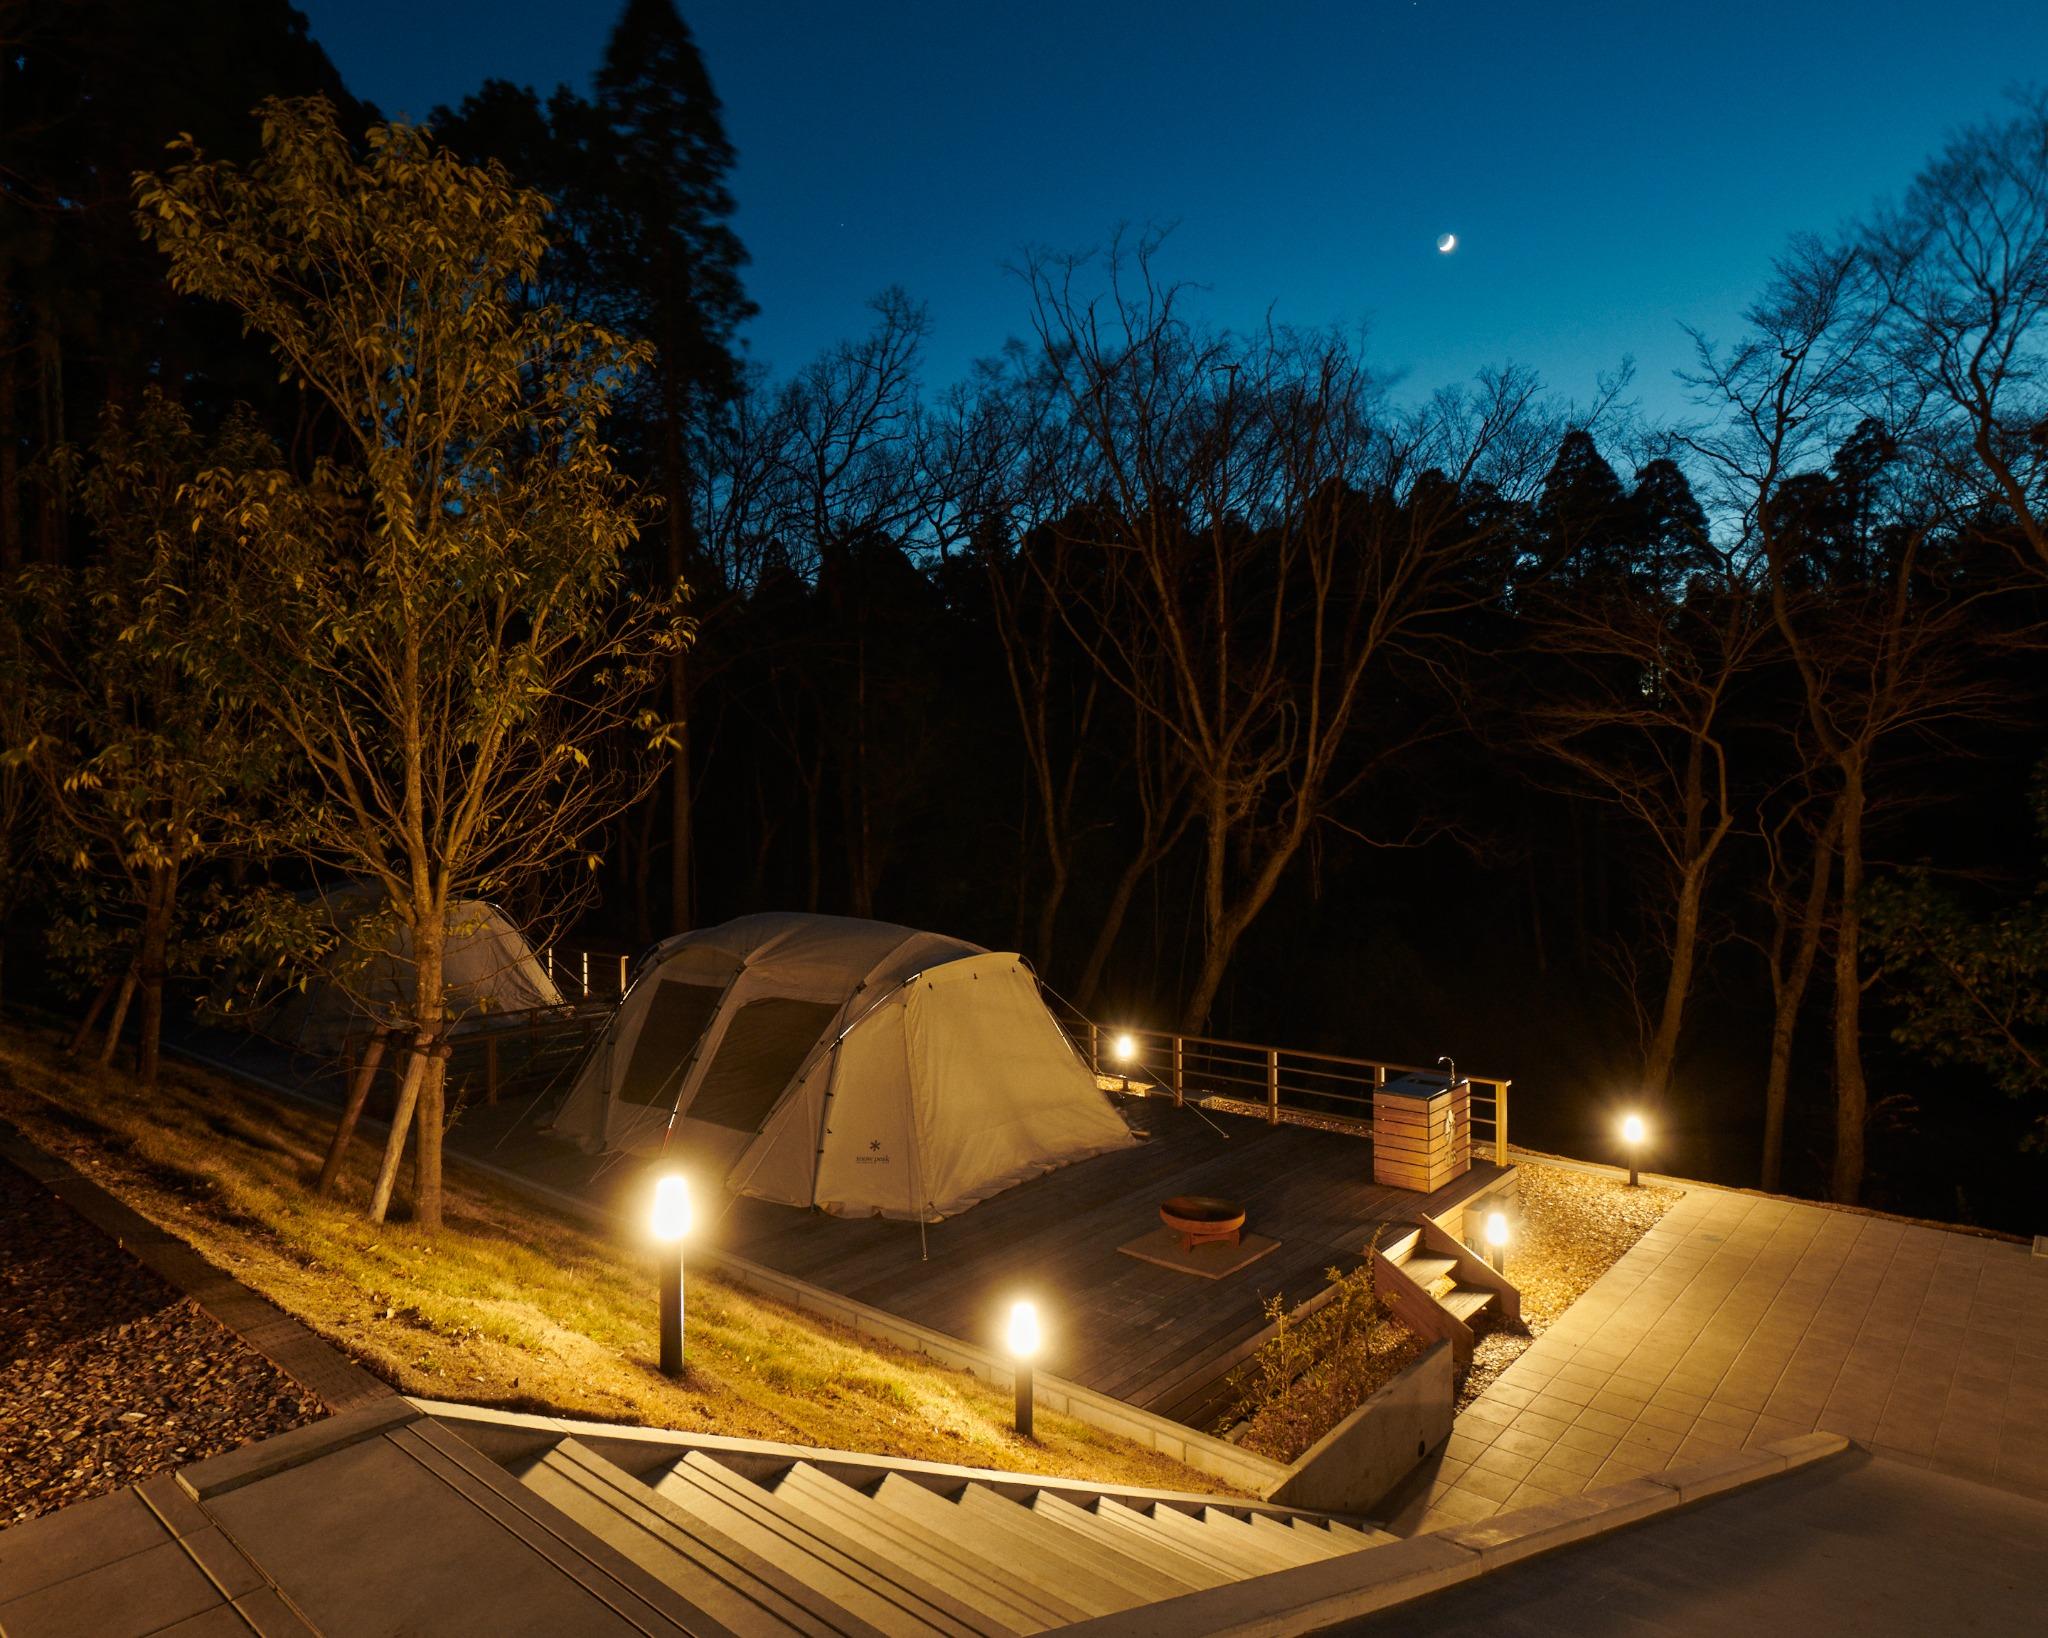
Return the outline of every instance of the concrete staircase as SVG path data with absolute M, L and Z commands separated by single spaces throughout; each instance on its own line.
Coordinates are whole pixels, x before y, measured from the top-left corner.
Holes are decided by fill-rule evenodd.
M 649 1452 L 656 1465 L 631 1473 L 572 1436 L 534 1450 L 496 1456 L 501 1466 L 538 1498 L 735 1633 L 1030 1634 L 1394 1542 L 1385 1532 L 1250 1504 L 1204 1505 L 1195 1497 L 1166 1502 L 1047 1486 L 1033 1490 L 1017 1475 L 1002 1484 L 892 1471 L 854 1483 L 801 1459 L 751 1476 L 702 1452 Z

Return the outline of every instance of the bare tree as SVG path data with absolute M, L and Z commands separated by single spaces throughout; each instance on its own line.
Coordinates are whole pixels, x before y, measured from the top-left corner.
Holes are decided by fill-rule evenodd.
M 1964 516 L 1981 520 L 2038 576 L 2048 577 L 2048 289 L 2048 92 L 2023 95 L 2007 118 L 1967 128 L 1921 173 L 1899 205 L 1878 213 L 1861 238 L 1881 304 L 1875 337 L 1884 358 L 1922 402 L 1912 436 L 1918 452 L 1944 468 L 1967 505 Z
M 1526 486 L 1538 466 L 1530 429 L 1534 384 L 1518 374 L 1486 378 L 1474 392 L 1442 393 L 1414 412 L 1387 411 L 1353 343 L 1340 335 L 1270 331 L 1248 338 L 1201 332 L 1180 314 L 1179 291 L 1153 277 L 1151 242 L 1109 258 L 1106 294 L 1082 291 L 1085 262 L 1039 260 L 1028 269 L 1038 339 L 1088 453 L 1077 503 L 1062 526 L 1101 561 L 1100 572 L 1071 581 L 1061 607 L 1092 661 L 1186 765 L 1201 838 L 1202 961 L 1182 1018 L 1189 1030 L 1204 1026 L 1236 946 L 1314 830 L 1400 748 L 1380 736 L 1371 706 L 1398 656 L 1419 658 L 1438 624 L 1491 595 L 1464 570 L 1508 525 L 1498 498 Z
M 1919 422 L 1917 396 L 1893 397 L 1871 367 L 1886 309 L 1869 259 L 1856 247 L 1804 239 L 1781 262 L 1770 293 L 1749 313 L 1750 336 L 1724 352 L 1701 341 L 1693 383 L 1719 418 L 1685 440 L 1719 478 L 1723 499 L 1761 561 L 1774 626 L 1796 678 L 1807 744 L 1825 778 L 1830 810 L 1814 834 L 1833 850 L 1836 902 L 1833 989 L 1835 1140 L 1831 1193 L 1844 1203 L 1858 1199 L 1864 1175 L 1869 1092 L 1862 1051 L 1862 909 L 1868 837 L 1881 754 L 1994 706 L 1996 685 L 1969 665 L 1974 605 L 1990 591 L 1954 574 L 1952 555 L 1935 531 L 1945 511 L 1921 467 L 1901 458 L 1901 441 Z
M 1645 1051 L 1643 1089 L 1655 1098 L 1667 1092 L 1700 957 L 1708 890 L 1718 858 L 1740 821 L 1742 793 L 1729 768 L 1735 693 L 1771 627 L 1748 576 L 1734 554 L 1714 549 L 1701 519 L 1684 563 L 1636 562 L 1611 572 L 1551 579 L 1540 584 L 1530 599 L 1536 649 L 1561 661 L 1569 684 L 1532 708 L 1529 718 L 1539 746 L 1574 776 L 1573 785 L 1616 809 L 1648 844 L 1662 879 L 1663 899 L 1649 908 L 1665 954 L 1661 991 Z

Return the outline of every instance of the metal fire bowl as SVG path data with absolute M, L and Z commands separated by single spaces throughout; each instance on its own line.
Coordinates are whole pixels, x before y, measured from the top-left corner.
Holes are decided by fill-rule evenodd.
M 1169 1229 L 1181 1235 L 1188 1247 L 1200 1242 L 1237 1239 L 1245 1221 L 1246 1211 L 1241 1203 L 1217 1197 L 1197 1196 L 1180 1196 L 1168 1200 L 1159 1207 L 1160 1219 Z

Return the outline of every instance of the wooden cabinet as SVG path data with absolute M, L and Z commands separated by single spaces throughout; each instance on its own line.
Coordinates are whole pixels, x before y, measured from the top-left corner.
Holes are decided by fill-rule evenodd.
M 1374 1182 L 1429 1194 L 1468 1172 L 1471 1162 L 1471 1085 L 1466 1079 L 1447 1086 L 1440 1077 L 1409 1075 L 1390 1080 L 1375 1090 L 1372 1145 Z

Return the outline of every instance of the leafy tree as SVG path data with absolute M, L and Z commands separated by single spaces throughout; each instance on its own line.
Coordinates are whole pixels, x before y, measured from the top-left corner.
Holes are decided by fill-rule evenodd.
M 153 1086 L 158 1068 L 166 979 L 196 964 L 187 889 L 195 872 L 255 837 L 260 817 L 251 807 L 270 778 L 271 748 L 248 706 L 226 625 L 231 604 L 219 534 L 193 511 L 188 485 L 203 464 L 234 472 L 264 461 L 269 447 L 247 418 L 235 417 L 208 448 L 181 408 L 151 389 L 132 418 L 109 406 L 89 459 L 61 452 L 98 550 L 83 569 L 41 568 L 24 576 L 28 671 L 21 712 L 26 733 L 10 754 L 38 778 L 69 912 L 57 927 L 58 948 L 84 970 L 118 988 L 102 1058 L 112 1057 L 132 995 L 141 998 L 140 1079 Z
M 2024 900 L 1987 911 L 1968 905 L 1937 883 L 1930 868 L 1924 866 L 1872 885 L 1868 910 L 1871 939 L 1902 1006 L 1893 1038 L 1937 1061 L 1962 1064 L 1981 1072 L 1993 1086 L 2012 1097 L 2038 1099 L 2048 1092 L 2048 874 Z M 2048 765 L 2036 777 L 2032 800 L 2038 835 L 2048 845 Z M 2031 1146 L 2048 1146 L 2048 1108 L 2037 1115 Z
M 494 165 L 468 165 L 414 126 L 373 126 L 359 157 L 324 99 L 264 103 L 262 154 L 246 168 L 201 155 L 137 183 L 145 233 L 166 252 L 176 288 L 228 302 L 345 433 L 345 453 L 298 470 L 213 471 L 199 487 L 205 514 L 233 529 L 248 573 L 239 636 L 268 725 L 297 756 L 308 784 L 303 845 L 315 865 L 368 883 L 409 936 L 415 969 L 408 1025 L 416 1033 L 370 1214 L 382 1219 L 417 1104 L 416 1220 L 431 1229 L 441 1217 L 443 965 L 449 908 L 545 876 L 567 888 L 595 862 L 591 838 L 640 788 L 640 765 L 605 755 L 631 735 L 659 746 L 666 726 L 642 703 L 651 668 L 686 639 L 676 600 L 633 597 L 623 584 L 637 513 L 602 433 L 609 406 L 645 350 L 527 297 L 538 281 L 547 203 Z

